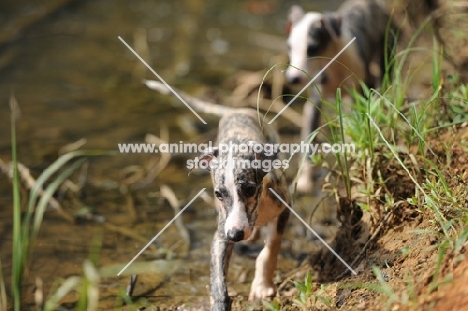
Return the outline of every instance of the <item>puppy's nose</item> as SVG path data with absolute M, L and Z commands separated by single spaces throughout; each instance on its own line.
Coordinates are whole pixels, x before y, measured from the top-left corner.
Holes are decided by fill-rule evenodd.
M 227 232 L 227 238 L 232 241 L 234 242 L 238 242 L 244 239 L 244 231 L 242 230 L 232 229 Z

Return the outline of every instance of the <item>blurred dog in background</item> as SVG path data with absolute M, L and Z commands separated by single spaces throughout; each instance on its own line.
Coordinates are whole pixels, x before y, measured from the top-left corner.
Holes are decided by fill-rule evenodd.
M 349 0 L 342 4 L 338 11 L 329 13 L 306 12 L 300 7 L 296 5 L 292 7 L 289 15 L 287 31 L 289 35 L 287 41 L 290 64 L 285 74 L 287 82 L 293 84 L 305 84 L 313 77 L 355 37 L 355 41 L 343 51 L 341 55 L 318 77 L 317 83 L 311 84 L 308 96 L 311 101 L 307 101 L 304 108 L 301 135 L 301 141 L 307 141 L 310 134 L 320 126 L 320 118 L 323 100 L 331 101 L 335 99 L 337 88 L 342 88 L 342 96 L 347 96 L 352 89 L 360 89 L 361 82 L 372 88 L 379 86 L 385 73 L 391 73 L 390 59 L 394 56 L 396 27 L 383 5 L 376 0 Z M 301 192 L 310 192 L 312 183 L 311 168 L 307 164 L 297 182 L 297 190 Z M 378 65 L 372 68 L 371 64 Z

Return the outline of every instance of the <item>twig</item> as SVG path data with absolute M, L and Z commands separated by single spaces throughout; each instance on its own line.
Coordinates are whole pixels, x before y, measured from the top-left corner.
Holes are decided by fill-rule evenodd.
M 130 185 L 136 183 L 142 179 L 144 178 L 145 173 L 142 167 L 138 165 L 131 165 L 122 169 L 119 173 L 122 179 L 121 182 L 122 185 Z
M 142 180 L 138 182 L 138 186 L 146 185 L 152 182 L 167 166 L 169 164 L 172 157 L 170 153 L 160 153 L 160 157 L 159 161 L 154 161 L 155 164 L 151 166 L 146 175 Z M 147 134 L 145 138 L 146 143 L 152 143 L 156 145 L 156 146 L 160 146 L 161 144 L 165 144 L 169 141 L 169 137 L 167 127 L 161 127 L 161 133 L 162 139 L 152 134 Z
M 351 263 L 350 266 L 354 266 L 360 259 L 364 254 L 371 242 L 372 242 L 376 239 L 380 232 L 383 226 L 387 221 L 392 214 L 392 211 L 389 211 L 384 217 L 381 221 L 378 227 L 371 237 L 368 240 L 360 252 L 356 257 Z M 339 280 L 349 273 L 349 270 L 345 270 L 345 271 L 336 277 L 335 280 L 337 281 Z
M 127 191 L 125 194 L 125 200 L 126 204 L 125 205 L 128 211 L 129 215 L 129 223 L 134 223 L 137 219 L 137 214 L 134 202 L 132 193 L 131 191 Z
M 262 98 L 258 104 L 261 110 L 267 111 L 275 113 L 279 113 L 286 105 L 281 99 L 277 99 L 274 101 Z M 291 108 L 290 109 L 286 109 L 282 112 L 281 116 L 288 120 L 295 125 L 301 126 L 302 119 L 302 115 Z M 256 98 L 254 103 L 248 100 L 249 105 L 255 108 L 257 107 L 257 103 Z
M 74 151 L 80 148 L 87 143 L 87 139 L 86 138 L 82 138 L 72 143 L 70 143 L 60 148 L 58 153 L 61 155 Z
M 37 308 L 37 310 L 43 310 L 44 308 L 44 299 L 43 282 L 41 278 L 37 277 L 36 278 L 35 282 L 34 299 L 35 303 Z
M 134 173 L 128 177 L 125 177 L 122 183 L 126 185 L 131 185 L 132 189 L 136 189 L 141 188 L 151 183 L 167 166 L 169 164 L 172 157 L 170 153 L 159 153 L 159 159 L 153 158 L 152 163 L 149 168 L 145 171 L 139 166 L 131 166 L 127 167 L 120 172 L 122 176 L 132 173 Z M 153 144 L 158 147 L 162 144 L 167 144 L 169 140 L 169 136 L 167 127 L 161 127 L 161 136 L 164 138 L 160 138 L 152 134 L 147 134 L 145 138 L 145 142 L 149 144 Z
M 148 238 L 142 236 L 137 234 L 133 231 L 124 227 L 119 226 L 108 223 L 104 223 L 104 227 L 109 230 L 116 232 L 122 235 L 143 243 L 148 243 Z M 152 244 L 148 247 L 153 250 L 157 250 L 156 246 Z
M 133 293 L 138 277 L 138 275 L 136 274 L 131 274 L 129 282 L 126 288 L 126 295 L 129 297 L 131 297 Z
M 160 193 L 163 198 L 167 199 L 169 203 L 174 210 L 175 214 L 179 213 L 181 204 L 170 187 L 166 185 L 162 185 L 161 188 Z M 186 254 L 190 248 L 190 236 L 188 231 L 183 222 L 183 221 L 182 217 L 178 217 L 174 222 L 181 236 L 186 243 L 186 245 L 184 249 L 184 253 Z
M 243 103 L 247 102 L 247 106 L 256 109 L 258 105 L 261 110 L 265 111 L 269 111 L 277 113 L 281 111 L 286 105 L 279 99 L 275 100 L 273 105 L 273 101 L 265 99 L 261 99 L 259 103 L 256 96 L 250 96 L 246 98 L 239 98 L 235 96 L 232 96 L 226 100 L 232 103 L 242 102 Z M 233 108 L 217 104 L 195 97 L 175 88 L 171 88 L 181 96 L 187 101 L 194 103 L 199 103 L 196 105 L 204 105 L 213 107 L 217 107 L 217 109 L 226 110 Z M 166 88 L 163 84 L 157 81 L 151 80 L 144 80 L 145 85 L 151 89 L 166 95 L 170 94 L 170 90 Z M 291 109 L 286 109 L 281 115 L 296 125 L 300 125 L 302 118 L 300 114 Z
M 263 71 L 253 72 L 244 72 L 237 80 L 239 85 L 233 90 L 232 95 L 228 97 L 228 101 L 233 105 L 246 102 L 249 106 L 256 109 L 258 107 L 260 110 L 278 113 L 284 109 L 285 105 L 282 99 L 282 90 L 285 83 L 284 73 L 280 70 L 273 70 L 271 77 L 271 98 L 277 99 L 273 101 L 263 98 L 258 99 L 257 92 L 254 90 L 258 88 L 264 83 L 264 77 L 265 73 Z M 282 116 L 294 124 L 300 126 L 302 123 L 302 115 L 291 109 L 286 109 L 282 112 Z M 275 64 L 284 62 L 279 55 L 273 59 L 273 63 Z

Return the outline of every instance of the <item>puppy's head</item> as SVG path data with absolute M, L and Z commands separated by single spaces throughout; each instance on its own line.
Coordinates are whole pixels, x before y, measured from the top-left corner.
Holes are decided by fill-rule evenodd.
M 307 75 L 311 73 L 309 69 L 311 58 L 319 56 L 328 56 L 326 52 L 331 43 L 339 38 L 341 34 L 341 15 L 329 13 L 324 14 L 313 12 L 306 13 L 298 6 L 293 6 L 289 15 L 288 25 L 287 30 L 289 35 L 287 41 L 289 59 L 291 64 L 286 71 L 286 80 L 290 83 L 294 84 L 305 83 L 308 77 Z
M 211 172 L 215 196 L 220 206 L 221 220 L 224 220 L 224 232 L 226 237 L 231 241 L 236 242 L 249 239 L 253 231 L 258 215 L 257 209 L 262 191 L 263 178 L 268 172 L 268 166 L 264 166 L 264 160 L 269 160 L 271 159 L 262 153 L 249 152 L 245 153 L 229 151 L 224 153 L 215 148 L 214 152 L 204 154 L 199 157 L 211 162 Z

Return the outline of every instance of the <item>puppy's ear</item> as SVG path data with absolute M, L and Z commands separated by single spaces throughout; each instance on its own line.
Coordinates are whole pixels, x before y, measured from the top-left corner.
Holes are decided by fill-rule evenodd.
M 327 31 L 330 35 L 332 39 L 336 41 L 341 36 L 342 16 L 338 14 L 330 13 L 326 13 L 322 15 L 321 23 L 322 27 L 327 30 Z
M 209 149 L 197 157 L 196 158 L 198 163 L 203 160 L 207 161 L 208 164 L 210 164 L 214 159 L 216 162 L 219 152 L 219 151 L 218 147 L 214 147 Z M 206 169 L 207 171 L 211 171 L 210 166 L 211 165 L 208 165 Z M 195 167 L 192 167 L 189 172 L 189 176 L 191 172 Z
M 291 8 L 289 13 L 287 22 L 285 32 L 289 35 L 293 25 L 301 19 L 302 19 L 305 14 L 304 10 L 298 5 L 293 5 Z

